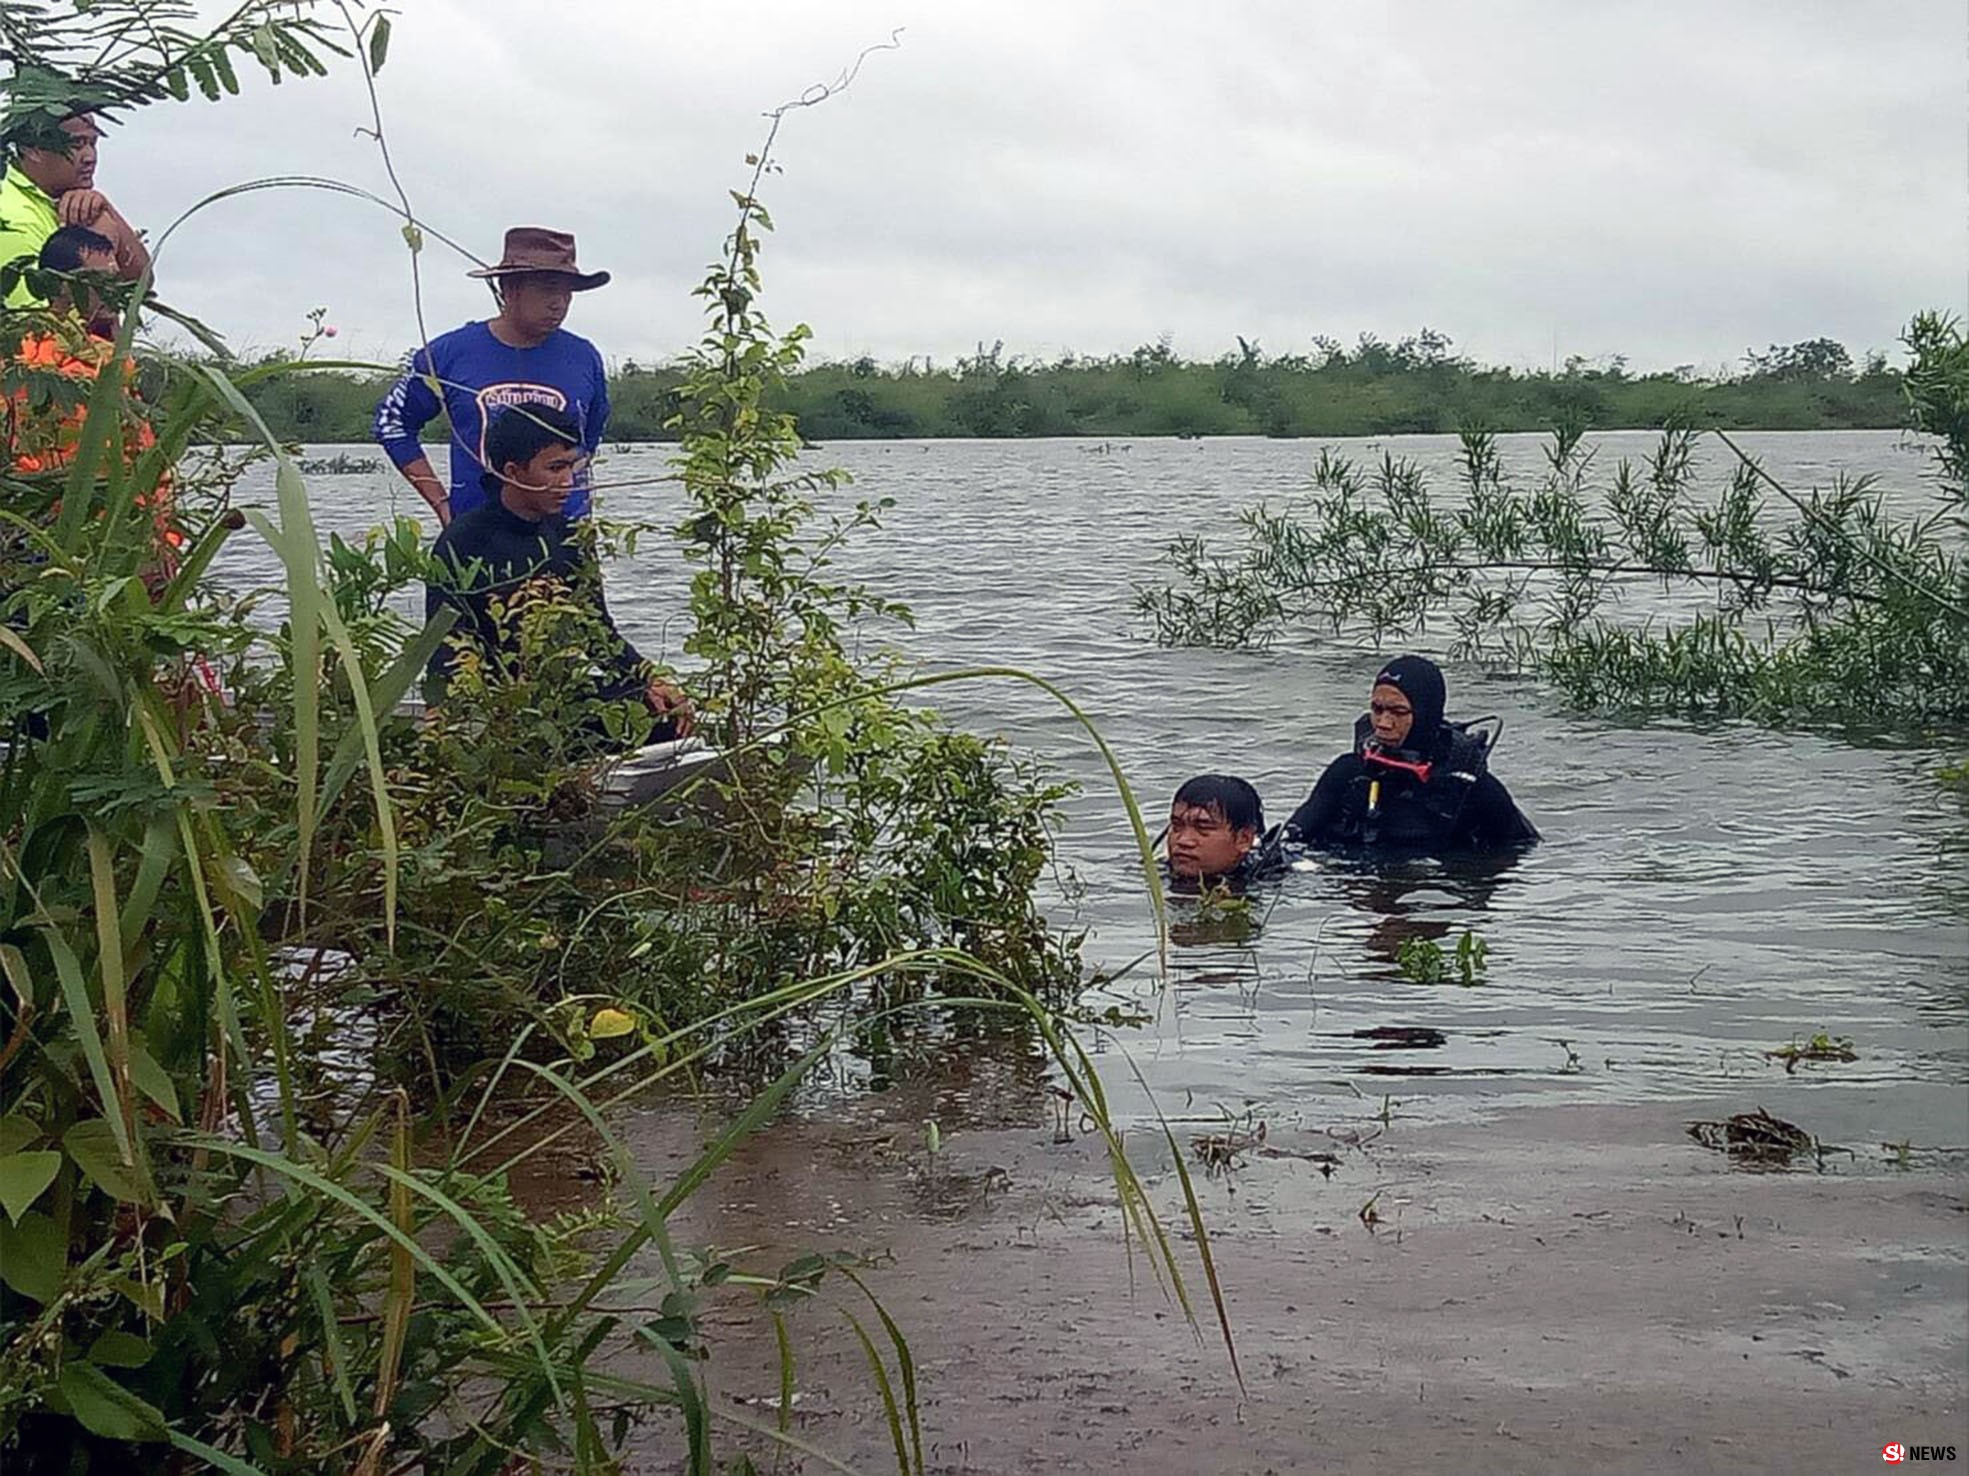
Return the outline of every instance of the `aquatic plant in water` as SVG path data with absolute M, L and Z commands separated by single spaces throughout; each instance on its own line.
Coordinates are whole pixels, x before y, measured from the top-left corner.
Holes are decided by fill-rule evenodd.
M 1484 978 L 1488 965 L 1488 945 L 1472 931 L 1465 929 L 1453 951 L 1447 951 L 1435 940 L 1423 938 L 1406 938 L 1398 949 L 1396 963 L 1403 978 L 1412 983 L 1431 984 L 1448 982 L 1453 978 L 1464 987 L 1473 987 Z
M 1969 566 L 1962 547 L 1969 394 L 1960 327 L 1924 314 L 1909 331 L 1911 424 L 1942 437 L 1937 459 L 1941 497 L 1933 511 L 1901 517 L 1888 512 L 1871 478 L 1844 478 L 1804 494 L 1782 486 L 1724 435 L 1737 464 L 1724 487 L 1699 491 L 1693 466 L 1698 430 L 1672 423 L 1640 467 L 1624 458 L 1600 478 L 1580 419 L 1556 428 L 1541 481 L 1528 491 L 1507 482 L 1494 434 L 1476 428 L 1462 433 L 1463 486 L 1454 502 L 1437 501 L 1418 466 L 1389 453 L 1373 468 L 1322 448 L 1303 500 L 1244 509 L 1240 546 L 1225 554 L 1199 537 L 1180 538 L 1163 555 L 1168 582 L 1138 587 L 1135 607 L 1164 643 L 1260 645 L 1290 627 L 1389 637 L 1446 625 L 1456 653 L 1539 674 L 1579 708 L 1748 717 L 1768 722 L 1837 722 L 1879 731 L 1960 724 L 1969 719 Z M 1661 611 L 1638 621 L 1622 609 L 1647 590 L 1660 591 Z
M 302 458 L 297 461 L 297 468 L 305 476 L 332 476 L 377 474 L 385 471 L 384 463 L 378 458 L 352 457 L 343 452 L 332 457 L 320 458 Z
M 1859 1060 L 1849 1037 L 1833 1037 L 1825 1032 L 1819 1032 L 1802 1042 L 1795 1039 L 1784 1046 L 1764 1052 L 1767 1058 L 1784 1061 L 1787 1074 L 1794 1074 L 1801 1063 L 1849 1063 Z

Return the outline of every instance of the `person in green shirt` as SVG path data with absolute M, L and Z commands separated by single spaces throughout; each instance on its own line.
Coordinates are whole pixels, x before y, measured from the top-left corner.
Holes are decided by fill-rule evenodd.
M 95 185 L 100 129 L 87 114 L 65 120 L 59 125 L 68 142 L 64 149 L 21 147 L 8 159 L 0 183 L 0 267 L 22 258 L 36 259 L 47 239 L 63 226 L 82 226 L 110 240 L 115 256 L 117 274 L 126 280 L 136 281 L 150 265 L 149 253 L 139 235 Z M 39 301 L 22 280 L 5 298 L 8 307 L 32 306 Z

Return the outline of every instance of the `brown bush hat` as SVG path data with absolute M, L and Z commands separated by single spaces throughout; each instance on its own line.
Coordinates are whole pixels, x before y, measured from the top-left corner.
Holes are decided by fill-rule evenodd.
M 497 265 L 472 271 L 467 275 L 480 279 L 494 279 L 524 274 L 550 274 L 570 279 L 574 291 L 590 290 L 607 284 L 612 278 L 607 271 L 584 273 L 577 267 L 575 238 L 572 234 L 539 227 L 514 227 L 505 232 L 503 256 Z

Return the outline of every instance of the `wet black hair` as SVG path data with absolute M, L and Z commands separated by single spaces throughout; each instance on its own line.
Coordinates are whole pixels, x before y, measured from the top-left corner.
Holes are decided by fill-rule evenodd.
M 1234 831 L 1264 832 L 1262 802 L 1258 793 L 1249 782 L 1239 777 L 1216 774 L 1202 774 L 1189 779 L 1177 790 L 1171 806 L 1192 806 L 1217 811 Z
M 541 404 L 510 406 L 490 422 L 484 439 L 485 463 L 480 482 L 488 492 L 497 493 L 502 482 L 501 471 L 509 464 L 524 464 L 554 445 L 581 447 L 580 427 L 565 411 Z
M 91 253 L 114 253 L 114 243 L 107 237 L 84 226 L 70 225 L 58 229 L 43 243 L 36 264 L 45 271 L 74 272 L 82 268 L 84 255 Z

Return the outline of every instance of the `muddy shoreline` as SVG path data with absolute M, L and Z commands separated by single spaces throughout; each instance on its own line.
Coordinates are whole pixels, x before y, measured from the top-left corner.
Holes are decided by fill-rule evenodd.
M 1884 1443 L 1952 1445 L 1969 1460 L 1969 1154 L 1926 1151 L 1900 1166 L 1878 1147 L 1786 1172 L 1747 1172 L 1688 1140 L 1690 1118 L 1750 1106 L 1734 1098 L 1640 1106 L 1515 1108 L 1474 1124 L 1357 1123 L 1328 1131 L 1276 1130 L 1231 1173 L 1198 1179 L 1245 1383 L 1234 1379 L 1188 1237 L 1180 1249 L 1204 1335 L 1200 1342 L 1136 1256 L 1132 1275 L 1099 1140 L 1058 1143 L 1047 1119 L 948 1130 L 933 1162 L 920 1125 L 930 1104 L 899 1091 L 865 1099 L 827 1121 L 787 1119 L 748 1146 L 674 1222 L 681 1243 L 752 1247 L 756 1266 L 811 1250 L 868 1255 L 870 1284 L 910 1339 L 920 1381 L 925 1467 L 932 1472 L 1282 1473 L 1358 1466 L 1419 1471 L 1853 1470 L 1879 1465 Z M 792 1319 L 799 1357 L 794 1432 L 859 1470 L 894 1470 L 894 1454 L 863 1354 L 844 1321 L 812 1306 Z M 736 1420 L 770 1423 L 779 1381 L 766 1319 L 730 1299 L 711 1315 L 714 1398 Z M 636 1113 L 623 1127 L 644 1167 L 657 1176 L 693 1152 L 707 1126 L 671 1107 Z M 1172 1235 L 1179 1232 L 1177 1181 L 1146 1131 L 1129 1142 Z M 677 1432 L 652 1428 L 632 1473 L 676 1470 Z M 1939 1087 L 1925 1109 L 1969 1144 L 1969 1103 Z M 779 1471 L 828 1470 L 822 1461 L 780 1453 Z M 775 1463 L 768 1445 L 739 1438 L 766 1470 Z

